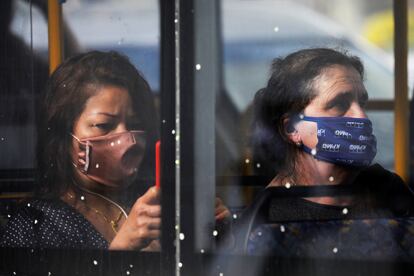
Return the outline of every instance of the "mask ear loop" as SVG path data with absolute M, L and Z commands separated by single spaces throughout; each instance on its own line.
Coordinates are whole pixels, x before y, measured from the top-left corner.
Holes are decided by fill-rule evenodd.
M 89 154 L 90 156 L 90 145 L 91 145 L 89 141 L 83 142 L 77 137 L 74 134 L 70 133 L 70 135 L 74 138 L 80 143 L 85 145 L 85 164 L 82 170 L 86 174 L 89 168 L 90 162 Z M 72 164 L 76 167 L 78 167 L 73 161 Z

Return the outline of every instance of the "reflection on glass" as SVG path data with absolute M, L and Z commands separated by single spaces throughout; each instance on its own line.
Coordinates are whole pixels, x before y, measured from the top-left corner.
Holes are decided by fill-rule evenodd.
M 1 87 L 0 98 L 0 156 L 0 169 L 23 169 L 33 168 L 35 163 L 34 146 L 36 142 L 35 135 L 35 103 L 37 98 L 44 86 L 48 75 L 48 67 L 47 62 L 37 51 L 36 45 L 32 43 L 32 36 L 38 43 L 41 39 L 35 35 L 41 36 L 38 26 L 45 23 L 38 21 L 31 21 L 30 14 L 32 9 L 34 15 L 41 18 L 45 13 L 44 9 L 35 5 L 31 8 L 28 2 L 18 1 L 2 1 L 0 9 L 1 15 L 1 22 L 0 26 L 2 34 L 0 56 L 1 71 L 0 83 Z

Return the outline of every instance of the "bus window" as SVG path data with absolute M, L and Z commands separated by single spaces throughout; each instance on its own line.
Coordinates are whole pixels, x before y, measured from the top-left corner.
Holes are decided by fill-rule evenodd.
M 184 176 L 181 188 L 194 194 L 194 207 L 183 202 L 181 216 L 193 217 L 194 245 L 196 252 L 213 251 L 211 239 L 215 239 L 225 232 L 214 218 L 213 200 L 217 195 L 230 210 L 234 228 L 253 212 L 265 226 L 236 241 L 235 247 L 238 254 L 263 255 L 276 255 L 280 257 L 358 259 L 364 248 L 353 247 L 351 240 L 362 237 L 357 232 L 382 231 L 396 247 L 400 242 L 393 238 L 393 231 L 403 230 L 402 239 L 412 241 L 411 233 L 402 224 L 412 224 L 412 196 L 400 176 L 394 174 L 394 81 L 393 54 L 368 41 L 358 26 L 372 14 L 381 10 L 393 9 L 392 1 L 327 2 L 291 1 L 250 1 L 224 0 L 218 2 L 218 8 L 194 2 L 194 61 L 186 65 L 194 67 L 183 72 L 194 75 L 194 94 L 181 104 L 193 101 L 193 105 L 181 113 L 181 122 L 191 139 L 181 133 L 179 138 L 183 140 L 181 167 Z M 384 250 L 383 256 L 373 254 L 365 258 L 376 260 L 393 256 L 402 260 L 410 248 L 406 247 L 402 251 Z M 363 240 L 376 248 L 388 247 L 372 234 Z M 209 17 L 211 27 L 217 34 L 209 34 L 201 8 Z M 342 191 L 343 183 L 350 183 L 355 189 Z M 382 226 L 390 220 L 396 223 L 396 229 Z M 355 226 L 338 225 L 345 220 L 355 221 Z M 191 158 L 193 169 L 186 165 L 186 152 Z M 357 131 L 347 130 L 342 124 L 361 128 Z M 338 97 L 336 103 L 326 100 L 336 93 Z M 305 233 L 306 229 L 316 230 L 309 238 Z M 251 230 L 255 222 L 250 220 L 246 225 Z M 208 115 L 207 110 L 215 110 L 214 116 Z M 321 190 L 315 189 L 306 186 L 322 186 Z M 371 185 L 372 180 L 378 184 L 377 189 Z M 341 168 L 336 172 L 325 168 Z M 325 191 L 324 186 L 335 187 Z M 360 224 L 365 217 L 369 222 Z M 216 273 L 224 272 L 214 267 Z M 326 220 L 336 222 L 324 224 Z M 233 252 L 228 247 L 225 252 Z
M 103 3 L 94 1 L 58 1 L 58 12 L 62 9 L 62 62 L 48 79 L 48 60 L 47 21 L 43 19 L 48 10 L 47 1 L 15 1 L 11 7 L 2 2 L 12 14 L 9 24 L 2 24 L 1 28 L 11 26 L 7 31 L 6 42 L 2 41 L 2 80 L 1 104 L 6 107 L 1 109 L 1 154 L 0 169 L 31 169 L 32 174 L 24 180 L 22 175 L 5 172 L 0 181 L 7 183 L 2 188 L 2 200 L 7 203 L 3 211 L 1 247 L 9 249 L 23 248 L 22 254 L 40 249 L 58 250 L 46 259 L 51 263 L 58 254 L 69 254 L 67 249 L 82 250 L 87 256 L 112 255 L 99 250 L 144 251 L 157 252 L 152 255 L 157 267 L 159 260 L 161 229 L 161 189 L 155 187 L 155 145 L 159 137 L 160 44 L 159 15 L 160 10 L 157 1 L 107 1 Z M 77 260 L 71 269 L 83 272 L 87 267 L 104 265 L 102 257 L 93 260 L 85 266 Z M 137 266 L 136 259 L 128 265 L 128 273 L 139 272 L 143 267 Z M 125 258 L 130 260 L 132 255 L 125 252 Z M 8 199 L 18 199 L 9 204 Z M 16 187 L 24 181 L 24 187 Z M 38 257 L 32 254 L 33 262 Z M 10 263 L 18 264 L 17 259 Z
M 41 51 L 40 45 L 47 45 L 47 31 L 44 27 L 43 11 L 35 6 L 29 6 L 28 2 L 20 1 L 7 1 L 1 4 L 2 22 L 1 26 L 4 37 L 1 42 L 1 71 L 1 111 L 0 120 L 1 136 L 0 153 L 3 157 L 0 162 L 0 170 L 34 169 L 35 165 L 35 155 L 34 151 L 36 142 L 35 113 L 35 103 L 37 98 L 44 86 L 48 75 L 48 68 L 47 59 Z M 37 20 L 31 21 L 30 16 Z

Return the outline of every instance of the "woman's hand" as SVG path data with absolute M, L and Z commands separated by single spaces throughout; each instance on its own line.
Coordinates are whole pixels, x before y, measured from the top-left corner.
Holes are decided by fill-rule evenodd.
M 111 243 L 108 249 L 115 250 L 137 250 L 154 251 L 159 250 L 159 239 L 161 232 L 161 217 L 160 194 L 160 190 L 152 186 L 146 193 L 137 200 L 133 206 L 127 219 L 122 226 Z
M 231 213 L 227 207 L 225 206 L 223 202 L 220 198 L 216 197 L 215 206 L 215 216 L 216 222 L 224 222 L 228 220 L 230 220 Z

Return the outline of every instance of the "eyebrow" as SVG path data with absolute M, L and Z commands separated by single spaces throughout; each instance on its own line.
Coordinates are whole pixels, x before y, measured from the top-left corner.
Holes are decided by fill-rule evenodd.
M 115 118 L 119 117 L 119 115 L 106 112 L 92 112 L 94 113 L 90 113 L 90 115 L 103 115 Z

